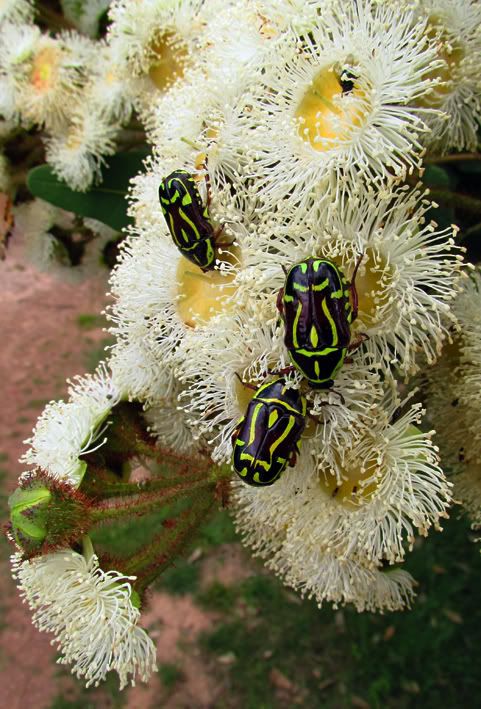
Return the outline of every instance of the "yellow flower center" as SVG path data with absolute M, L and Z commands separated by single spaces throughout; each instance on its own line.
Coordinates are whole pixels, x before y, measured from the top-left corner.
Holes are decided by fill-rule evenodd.
M 359 319 L 367 327 L 374 326 L 377 322 L 377 309 L 387 295 L 386 287 L 392 276 L 392 268 L 386 261 L 383 255 L 370 249 L 367 249 L 360 267 L 357 273 L 355 284 L 358 296 Z
M 173 32 L 165 32 L 154 40 L 150 48 L 150 52 L 152 59 L 150 66 L 149 73 L 150 78 L 158 89 L 164 90 L 178 79 L 183 77 L 188 53 L 186 47 L 176 36 Z
M 60 51 L 55 47 L 45 47 L 38 52 L 34 58 L 30 79 L 32 85 L 36 91 L 40 93 L 49 90 L 55 84 L 57 77 Z
M 338 502 L 350 507 L 356 507 L 362 502 L 370 499 L 379 485 L 380 478 L 383 476 L 379 472 L 379 461 L 374 457 L 365 462 L 354 460 L 339 466 L 339 470 L 341 477 L 341 482 L 332 473 L 320 473 L 319 478 L 320 488 Z
M 432 92 L 416 100 L 419 106 L 440 106 L 453 89 L 453 84 L 457 81 L 460 64 L 465 55 L 464 50 L 460 42 L 442 26 L 439 18 L 432 16 L 428 28 L 427 35 L 429 39 L 436 42 L 437 52 L 437 58 L 444 60 L 444 65 L 440 68 L 433 70 L 427 74 L 428 78 L 433 79 L 441 79 L 442 83 L 435 87 Z
M 359 126 L 365 114 L 365 110 L 360 99 L 366 98 L 364 92 L 356 86 L 356 82 L 341 81 L 341 77 L 332 69 L 322 69 L 313 80 L 301 100 L 296 111 L 296 118 L 299 134 L 304 141 L 309 142 L 314 149 L 318 151 L 328 150 L 350 137 L 353 127 Z
M 181 258 L 177 270 L 178 292 L 178 314 L 187 326 L 194 327 L 208 322 L 214 315 L 234 308 L 235 304 L 227 300 L 236 291 L 233 283 L 235 276 L 232 272 L 226 273 L 217 269 L 204 272 L 197 266 L 185 258 Z M 231 264 L 239 263 L 240 249 L 234 246 L 223 247 L 221 253 L 217 250 L 217 258 L 223 262 Z M 223 240 L 221 235 L 218 240 Z
M 247 386 L 237 379 L 236 382 L 236 395 L 239 407 L 239 409 L 242 413 L 244 415 L 250 402 L 255 394 L 255 390 L 248 386 Z M 248 384 L 252 384 L 258 388 L 261 384 L 250 382 L 245 382 Z

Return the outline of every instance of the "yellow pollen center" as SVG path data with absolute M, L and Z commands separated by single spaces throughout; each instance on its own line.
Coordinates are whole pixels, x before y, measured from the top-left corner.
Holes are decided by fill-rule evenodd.
M 214 315 L 234 308 L 235 304 L 229 299 L 235 291 L 235 286 L 233 282 L 235 276 L 232 272 L 226 273 L 217 269 L 204 272 L 197 266 L 182 256 L 179 262 L 177 271 L 178 291 L 178 314 L 187 326 L 194 327 L 208 322 Z M 221 251 L 216 250 L 218 258 L 223 262 L 232 264 L 239 263 L 240 249 L 234 246 L 222 246 Z M 218 238 L 222 240 L 222 235 Z
M 158 89 L 163 90 L 167 88 L 179 78 L 183 78 L 188 52 L 184 44 L 171 32 L 166 32 L 152 42 L 150 52 L 152 59 L 150 66 L 149 73 L 150 78 Z
M 59 58 L 59 51 L 54 47 L 46 47 L 38 52 L 34 59 L 31 74 L 31 83 L 35 90 L 39 92 L 48 91 L 56 81 Z
M 384 300 L 388 294 L 385 286 L 390 282 L 392 275 L 392 269 L 386 262 L 383 256 L 377 252 L 367 249 L 356 276 L 355 284 L 358 297 L 358 315 L 359 321 L 365 327 L 371 327 L 377 324 L 377 308 Z M 349 280 L 351 275 L 344 265 L 340 263 L 338 264 Z
M 242 413 L 244 415 L 250 402 L 255 394 L 255 390 L 250 387 L 243 384 L 236 378 L 236 395 L 239 407 L 239 409 Z M 253 384 L 257 389 L 259 385 L 251 382 L 246 382 L 249 384 Z
M 454 82 L 457 82 L 459 66 L 465 55 L 464 50 L 460 42 L 446 31 L 440 22 L 439 18 L 434 16 L 430 18 L 430 25 L 427 34 L 430 40 L 436 41 L 437 54 L 437 58 L 445 61 L 443 66 L 428 73 L 427 77 L 431 79 L 441 79 L 442 83 L 435 87 L 431 93 L 422 97 L 417 100 L 418 105 L 435 107 L 440 106 L 453 89 Z
M 296 111 L 296 119 L 299 134 L 303 140 L 309 142 L 314 149 L 318 151 L 328 150 L 338 145 L 340 141 L 349 139 L 353 127 L 360 126 L 365 112 L 359 99 L 364 98 L 364 92 L 357 88 L 355 84 L 351 90 L 344 93 L 340 78 L 333 70 L 323 69 L 313 80 L 301 100 Z
M 354 460 L 350 463 L 339 466 L 341 481 L 338 481 L 335 475 L 328 473 L 320 473 L 319 478 L 319 483 L 322 489 L 335 500 L 340 503 L 350 507 L 356 507 L 364 501 L 371 498 L 378 486 L 380 480 L 379 465 L 377 459 L 373 457 L 362 464 L 362 461 Z

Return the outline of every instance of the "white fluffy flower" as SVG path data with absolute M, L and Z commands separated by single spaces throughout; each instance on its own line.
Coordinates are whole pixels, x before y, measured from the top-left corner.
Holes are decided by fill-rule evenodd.
M 102 437 L 106 420 L 112 408 L 122 397 L 122 393 L 115 385 L 105 367 L 100 367 L 95 374 L 76 378 L 70 384 L 68 401 L 53 401 L 48 404 L 38 420 L 32 437 L 24 442 L 31 446 L 22 458 L 22 462 L 39 467 L 55 478 L 67 482 L 73 486 L 78 487 L 86 470 L 86 463 L 78 459 L 81 454 L 90 452 L 101 446 L 106 441 Z
M 73 190 L 86 191 L 100 176 L 100 170 L 105 156 L 112 155 L 115 151 L 115 138 L 120 126 L 103 117 L 101 112 L 93 111 L 91 106 L 86 104 L 73 114 L 70 124 L 62 131 L 56 132 L 47 142 L 47 158 L 58 177 L 66 181 Z
M 70 21 L 82 32 L 92 37 L 96 36 L 100 19 L 104 13 L 108 8 L 110 4 L 110 0 L 89 0 L 79 3 L 78 0 L 61 0 L 64 16 Z
M 238 299 L 248 300 L 259 293 L 270 293 L 271 305 L 275 305 L 277 293 L 284 284 L 286 270 L 308 257 L 317 255 L 334 261 L 341 267 L 347 279 L 351 279 L 356 262 L 363 254 L 356 280 L 359 307 L 358 320 L 354 320 L 352 342 L 362 333 L 368 336 L 361 350 L 370 353 L 373 362 L 388 372 L 395 366 L 407 373 L 413 372 L 421 363 L 420 352 L 430 364 L 435 360 L 454 320 L 450 305 L 458 292 L 463 251 L 454 242 L 455 228 L 439 230 L 434 222 L 427 222 L 425 215 L 431 204 L 419 191 L 402 188 L 378 192 L 358 187 L 350 194 L 341 189 L 329 207 L 314 210 L 308 218 L 286 210 L 262 212 L 263 218 L 252 224 L 242 252 L 244 267 L 236 279 Z
M 283 552 L 269 562 L 267 566 L 283 577 L 286 584 L 301 592 L 302 596 L 315 599 L 320 608 L 324 602 L 332 602 L 335 608 L 339 604 L 352 603 L 359 612 L 367 611 L 371 612 L 398 611 L 410 606 L 415 594 L 414 589 L 416 582 L 410 574 L 402 569 L 382 570 L 375 568 L 368 568 L 350 559 L 338 559 L 332 555 L 313 550 L 311 556 L 292 560 L 292 565 L 287 566 Z
M 282 199 L 289 199 L 302 211 L 326 196 L 331 178 L 354 181 L 360 173 L 365 179 L 383 178 L 387 181 L 399 178 L 420 164 L 422 149 L 420 137 L 426 128 L 423 118 L 427 110 L 416 107 L 416 99 L 432 89 L 433 80 L 427 74 L 441 63 L 424 33 L 426 22 L 416 18 L 413 12 L 370 0 L 361 0 L 355 3 L 317 3 L 319 11 L 318 19 L 301 33 L 290 28 L 277 39 L 257 69 L 252 66 L 252 83 L 241 99 L 245 109 L 243 119 L 244 129 L 240 138 L 252 160 L 247 174 L 254 179 L 254 187 L 271 207 Z
M 109 118 L 112 122 L 120 121 L 127 122 L 131 114 L 133 97 L 129 91 L 122 73 L 122 69 L 115 60 L 111 47 L 102 41 L 97 44 L 96 60 L 91 66 L 88 85 L 86 86 L 82 101 L 87 104 L 95 113 L 100 115 L 104 121 Z
M 34 12 L 34 3 L 30 0 L 2 0 L 0 7 L 0 23 L 7 21 L 14 23 L 28 22 L 33 18 Z
M 262 541 L 266 550 L 277 548 L 268 529 L 283 528 L 282 552 L 289 567 L 291 560 L 310 556 L 318 550 L 341 559 L 351 559 L 364 565 L 378 565 L 384 561 L 395 563 L 403 561 L 407 546 L 412 547 L 416 531 L 425 535 L 431 526 L 439 527 L 439 520 L 444 517 L 451 502 L 450 486 L 439 467 L 436 451 L 430 440 L 430 434 L 424 434 L 416 426 L 420 418 L 418 406 L 414 406 L 396 421 L 390 422 L 399 403 L 395 398 L 391 405 L 385 403 L 372 412 L 371 429 L 365 428 L 361 437 L 335 452 L 335 460 L 329 464 L 313 460 L 312 450 L 308 446 L 295 467 L 287 470 L 272 487 L 260 490 L 244 485 L 236 484 L 237 522 L 252 540 L 254 530 L 267 529 Z
M 163 396 L 162 389 L 165 385 L 165 374 L 177 360 L 176 351 L 184 336 L 194 327 L 203 328 L 215 314 L 229 308 L 229 302 L 234 290 L 235 273 L 239 265 L 235 249 L 228 253 L 222 248 L 217 249 L 218 261 L 216 269 L 204 273 L 180 254 L 173 241 L 162 214 L 158 198 L 158 187 L 163 176 L 179 165 L 149 161 L 149 172 L 135 180 L 133 188 L 134 199 L 130 211 L 137 221 L 131 235 L 122 245 L 119 263 L 111 277 L 111 292 L 116 301 L 110 310 L 109 317 L 116 324 L 110 329 L 119 342 L 114 348 L 115 370 L 131 377 L 128 367 L 122 367 L 120 351 L 125 352 L 129 360 L 133 353 L 145 353 L 146 359 L 138 368 L 129 391 L 134 397 L 140 392 L 149 400 Z M 239 223 L 240 216 L 232 212 L 228 187 L 215 193 L 212 212 L 215 222 L 226 222 L 225 237 L 241 242 L 246 227 Z M 203 193 L 205 186 L 200 179 L 199 190 Z M 140 376 L 142 383 L 134 384 Z M 147 382 L 151 373 L 151 385 Z
M 217 1 L 203 4 L 200 0 L 138 0 L 134 2 L 127 0 L 115 0 L 110 7 L 109 14 L 111 22 L 108 31 L 108 40 L 114 60 L 122 69 L 127 89 L 138 99 L 140 108 L 147 108 L 152 99 L 152 93 L 156 88 L 163 92 L 181 79 L 186 71 L 192 64 L 195 53 L 199 51 L 200 39 L 204 31 L 205 23 L 213 8 L 211 6 L 221 9 L 222 3 Z
M 180 403 L 197 435 L 205 434 L 213 448 L 212 456 L 214 460 L 228 462 L 232 455 L 231 436 L 252 395 L 249 386 L 262 384 L 271 371 L 281 371 L 289 362 L 282 340 L 282 331 L 277 325 L 278 316 L 275 307 L 275 300 L 258 300 L 250 307 L 241 307 L 233 300 L 233 312 L 217 316 L 204 328 L 192 329 L 187 333 L 177 354 L 178 375 L 186 387 L 180 396 Z M 345 367 L 336 381 L 335 392 L 304 391 L 308 399 L 308 408 L 323 424 L 306 433 L 303 442 L 316 458 L 322 453 L 322 461 L 330 460 L 337 448 L 352 442 L 371 422 L 372 408 L 382 397 L 382 387 L 379 376 L 369 369 L 369 359 L 361 356 L 356 362 Z M 290 385 L 299 387 L 302 379 L 296 372 L 289 376 Z M 240 379 L 248 385 L 242 386 Z M 302 466 L 300 460 L 296 469 Z
M 436 365 L 425 372 L 426 401 L 431 420 L 437 431 L 437 439 L 443 461 L 453 474 L 454 496 L 464 505 L 475 524 L 481 524 L 481 434 L 479 424 L 479 397 L 481 389 L 481 276 L 477 271 L 465 284 L 463 291 L 455 302 L 454 309 L 460 325 L 453 335 L 453 340 L 443 351 L 442 357 Z
M 94 53 L 94 45 L 86 38 L 71 32 L 62 34 L 55 38 L 40 33 L 37 27 L 24 25 L 17 27 L 8 23 L 1 31 L 0 67 L 8 78 L 15 100 L 15 109 L 21 116 L 23 121 L 46 126 L 48 130 L 55 131 L 66 125 L 69 116 L 76 106 L 81 88 L 85 83 L 87 70 Z
M 19 553 L 12 557 L 13 573 L 23 597 L 33 612 L 33 623 L 42 631 L 53 633 L 55 637 L 52 642 L 61 651 L 60 664 L 72 664 L 72 671 L 77 677 L 86 679 L 87 686 L 98 685 L 112 669 L 119 674 L 121 690 L 130 680 L 133 685 L 137 677 L 146 682 L 156 667 L 156 653 L 154 644 L 145 631 L 138 626 L 140 611 L 133 605 L 131 581 L 136 577 L 126 576 L 114 570 L 104 571 L 99 567 L 97 556 L 93 554 L 87 558 L 69 549 L 23 561 Z
M 425 138 L 425 143 L 433 150 L 445 154 L 452 150 L 476 150 L 478 143 L 478 131 L 481 118 L 481 80 L 479 74 L 479 68 L 481 60 L 481 6 L 478 0 L 421 0 L 420 4 L 423 12 L 429 19 L 429 27 L 428 31 L 435 40 L 438 55 L 445 65 L 433 73 L 444 81 L 429 97 L 421 99 L 421 103 L 439 109 L 443 114 L 432 114 L 427 117 L 427 122 L 431 131 Z
M 64 220 L 68 217 L 67 213 L 40 199 L 35 199 L 16 208 L 15 213 L 15 223 L 23 238 L 25 246 L 25 257 L 40 270 L 45 272 L 58 274 L 62 270 L 71 270 L 71 262 L 66 248 L 50 231 L 59 220 Z M 70 219 L 70 228 L 74 223 Z

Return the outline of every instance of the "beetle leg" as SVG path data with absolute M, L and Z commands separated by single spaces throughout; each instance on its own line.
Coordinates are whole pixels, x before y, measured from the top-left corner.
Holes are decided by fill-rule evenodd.
M 234 372 L 235 376 L 237 377 L 239 381 L 243 386 L 252 390 L 256 391 L 258 387 L 250 383 L 246 382 L 245 383 L 237 372 Z
M 351 352 L 355 350 L 364 342 L 369 339 L 369 336 L 365 333 L 359 333 L 355 340 L 351 343 L 349 344 L 348 348 L 347 348 L 349 352 Z
M 217 238 L 221 235 L 225 228 L 225 225 L 223 224 L 216 229 L 215 229 L 213 234 L 213 238 L 217 246 L 221 245 L 221 244 L 217 242 Z
M 235 442 L 239 434 L 240 430 L 240 425 L 237 425 L 233 432 L 231 436 L 231 442 L 233 449 L 235 446 Z
M 295 367 L 292 365 L 289 366 L 279 370 L 273 371 L 275 370 L 268 370 L 268 374 L 273 376 L 277 376 L 291 373 L 295 371 Z
M 357 261 L 354 269 L 349 287 L 352 297 L 352 321 L 356 320 L 358 313 L 358 296 L 355 281 L 357 275 L 358 269 L 364 257 L 364 253 L 361 253 Z
M 297 457 L 300 452 L 298 447 L 296 442 L 296 444 L 289 458 L 289 467 L 293 467 L 295 466 L 297 461 Z
M 277 296 L 276 305 L 276 306 L 282 318 L 283 320 L 284 318 L 284 306 L 283 302 L 284 292 L 284 288 L 279 289 Z

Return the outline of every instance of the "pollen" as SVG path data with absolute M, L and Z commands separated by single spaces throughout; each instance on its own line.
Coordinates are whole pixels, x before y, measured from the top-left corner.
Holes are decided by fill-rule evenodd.
M 366 249 L 363 260 L 357 273 L 355 284 L 358 297 L 358 317 L 365 327 L 371 327 L 377 324 L 377 311 L 378 307 L 384 300 L 387 295 L 387 291 L 389 284 L 392 280 L 392 268 L 381 254 L 375 249 Z
M 154 40 L 150 48 L 150 53 L 152 59 L 149 71 L 149 77 L 157 88 L 161 90 L 165 90 L 177 80 L 183 78 L 188 54 L 186 46 L 171 32 L 165 32 Z
M 357 507 L 364 501 L 368 501 L 372 496 L 378 487 L 381 476 L 379 469 L 379 461 L 374 456 L 363 463 L 357 459 L 345 462 L 339 466 L 340 479 L 334 474 L 321 472 L 319 476 L 319 484 L 323 490 L 336 501 L 348 507 Z
M 33 64 L 31 74 L 31 83 L 35 90 L 39 93 L 45 92 L 52 88 L 56 81 L 58 73 L 58 67 L 60 59 L 60 53 L 57 47 L 48 46 L 42 49 L 37 53 L 33 60 Z
M 295 114 L 300 137 L 318 151 L 328 150 L 343 140 L 349 139 L 352 129 L 361 125 L 365 112 L 362 105 L 363 92 L 354 85 L 347 90 L 343 89 L 341 76 L 331 69 L 327 67 L 317 74 L 307 89 L 298 106 Z
M 255 389 L 250 386 L 253 382 L 247 382 L 243 383 L 238 379 L 236 377 L 236 387 L 235 389 L 239 410 L 244 413 L 246 411 L 249 404 L 255 394 Z
M 185 258 L 180 258 L 177 272 L 178 292 L 178 314 L 186 325 L 193 328 L 199 325 L 207 323 L 212 317 L 220 313 L 232 310 L 235 306 L 232 297 L 236 290 L 234 283 L 235 274 L 233 270 L 216 269 L 205 272 Z M 239 261 L 239 248 L 232 246 L 227 248 L 223 246 L 220 258 L 222 263 L 232 266 Z

